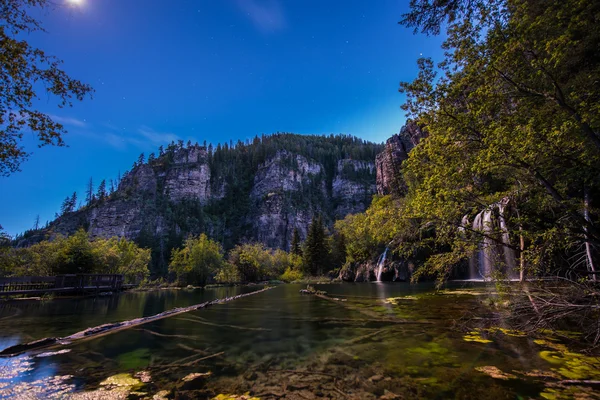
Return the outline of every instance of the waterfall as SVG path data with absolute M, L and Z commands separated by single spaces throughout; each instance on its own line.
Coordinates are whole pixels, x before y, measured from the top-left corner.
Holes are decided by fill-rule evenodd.
M 386 259 L 388 250 L 387 246 L 383 254 L 379 258 L 377 266 L 376 279 L 377 282 L 381 282 L 381 277 Z
M 481 279 L 479 272 L 477 255 L 475 255 L 469 259 L 469 266 L 468 279 L 472 280 L 476 280 Z M 466 215 L 462 218 L 461 225 L 459 231 L 464 235 L 466 235 L 466 227 L 470 225 L 468 215 Z M 481 218 L 481 213 L 475 217 L 472 227 L 479 226 Z
M 491 279 L 493 270 L 494 268 L 496 252 L 495 252 L 493 239 L 489 236 L 493 234 L 492 217 L 492 209 L 490 208 L 483 211 L 483 215 L 481 221 L 482 225 L 481 229 L 485 235 L 483 239 L 482 250 L 480 256 L 480 273 L 484 279 Z
M 502 260 L 505 265 L 504 271 L 508 279 L 512 279 L 516 278 L 516 259 L 514 251 L 510 246 L 510 237 L 505 215 L 507 206 L 509 202 L 509 198 L 504 198 L 499 202 L 493 204 L 475 216 L 472 226 L 473 230 L 481 232 L 484 236 L 480 242 L 478 251 L 470 261 L 469 266 L 469 279 L 480 279 L 489 280 L 493 278 L 493 273 L 497 268 L 498 263 Z M 462 222 L 463 226 L 467 226 L 468 220 L 465 215 Z M 495 241 L 493 237 L 497 237 L 498 229 L 500 234 L 499 242 Z M 494 209 L 498 211 L 497 216 L 494 213 Z
M 508 228 L 506 223 L 505 214 L 505 209 L 509 202 L 509 198 L 504 198 L 498 203 L 499 217 L 498 216 L 501 231 L 502 233 L 502 242 L 503 244 L 502 249 L 506 266 L 506 275 L 508 279 L 516 279 L 519 277 L 517 272 L 516 263 L 516 259 L 514 251 L 510 246 L 510 238 Z

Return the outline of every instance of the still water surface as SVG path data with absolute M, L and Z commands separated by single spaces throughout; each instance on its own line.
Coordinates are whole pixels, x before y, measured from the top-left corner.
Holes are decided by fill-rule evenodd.
M 248 392 L 259 398 L 440 398 L 482 399 L 557 398 L 583 393 L 590 398 L 599 398 L 590 388 L 555 383 L 568 378 L 595 379 L 600 372 L 590 358 L 560 355 L 561 344 L 555 341 L 542 341 L 513 332 L 475 331 L 468 327 L 474 317 L 486 315 L 489 299 L 498 299 L 493 287 L 455 284 L 441 292 L 435 292 L 432 285 L 386 284 L 333 284 L 316 286 L 328 292 L 330 299 L 298 294 L 302 285 L 282 285 L 268 291 L 209 308 L 175 316 L 105 336 L 64 346 L 50 354 L 31 354 L 0 361 L 0 398 L 162 398 L 211 398 L 219 394 L 240 395 Z M 260 287 L 126 293 L 106 298 L 55 301 L 31 304 L 5 303 L 0 310 L 0 347 L 48 336 L 64 336 L 91 326 L 155 314 L 170 308 L 189 305 L 254 290 Z

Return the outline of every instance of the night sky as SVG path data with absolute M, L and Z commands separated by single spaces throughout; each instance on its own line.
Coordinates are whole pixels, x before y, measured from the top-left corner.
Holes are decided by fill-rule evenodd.
M 415 78 L 417 57 L 424 56 L 438 57 L 440 39 L 416 35 L 397 23 L 409 0 L 78 0 L 82 4 L 74 5 L 75 0 L 53 0 L 58 5 L 38 15 L 47 31 L 25 37 L 29 42 L 64 60 L 64 68 L 71 76 L 92 85 L 96 91 L 93 98 L 61 110 L 42 92 L 37 108 L 55 116 L 70 132 L 65 138 L 69 147 L 37 149 L 31 133 L 26 133 L 25 145 L 35 153 L 22 166 L 22 171 L 0 179 L 0 225 L 13 235 L 32 227 L 37 214 L 43 223 L 53 218 L 63 199 L 76 190 L 82 199 L 87 181 L 92 176 L 96 184 L 130 168 L 142 151 L 147 155 L 174 140 L 220 143 L 281 131 L 308 134 L 346 133 L 380 143 L 399 130 L 405 118 L 400 106 L 404 97 L 397 92 L 399 81 Z

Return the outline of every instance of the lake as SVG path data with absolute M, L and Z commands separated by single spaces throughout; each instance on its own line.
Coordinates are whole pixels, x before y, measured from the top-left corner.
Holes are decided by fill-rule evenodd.
M 366 283 L 315 285 L 316 289 L 328 291 L 327 297 L 299 294 L 302 285 L 281 285 L 267 291 L 208 308 L 174 316 L 103 336 L 12 358 L 0 359 L 0 398 L 73 398 L 90 399 L 113 398 L 219 398 L 302 399 L 318 398 L 393 399 L 397 398 L 468 399 L 568 398 L 576 393 L 599 399 L 590 386 L 567 384 L 566 380 L 600 380 L 599 360 L 569 350 L 555 338 L 540 339 L 498 327 L 476 328 L 479 318 L 490 313 L 489 302 L 500 301 L 493 285 L 454 282 L 441 291 L 435 291 L 432 284 Z M 125 293 L 106 297 L 78 299 L 59 299 L 43 302 L 9 302 L 0 304 L 0 348 L 49 336 L 65 336 L 88 327 L 155 314 L 165 310 L 256 290 L 262 286 L 195 290 L 163 290 Z

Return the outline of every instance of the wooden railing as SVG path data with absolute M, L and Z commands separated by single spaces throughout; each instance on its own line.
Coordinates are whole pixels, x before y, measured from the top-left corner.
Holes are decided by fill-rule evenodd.
M 3 292 L 15 291 L 24 290 L 40 290 L 54 288 L 55 284 L 56 277 L 11 277 L 7 278 L 0 278 L 0 293 Z
M 36 294 L 72 292 L 103 291 L 120 291 L 123 287 L 123 275 L 117 274 L 71 274 L 67 275 L 59 275 L 52 277 L 16 277 L 0 278 L 0 296 L 27 294 Z

